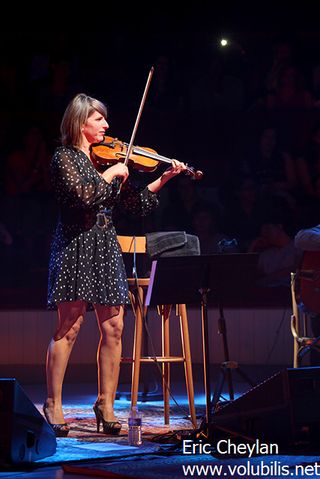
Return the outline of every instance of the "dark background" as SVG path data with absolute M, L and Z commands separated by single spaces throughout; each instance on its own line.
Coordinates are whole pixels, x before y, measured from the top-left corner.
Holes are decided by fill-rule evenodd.
M 320 62 L 320 41 L 318 7 L 311 2 L 214 2 L 169 3 L 154 2 L 146 6 L 117 4 L 105 9 L 98 5 L 75 9 L 74 17 L 70 19 L 61 15 L 56 27 L 66 27 L 63 32 L 49 26 L 40 30 L 31 22 L 27 28 L 0 32 L 1 172 L 1 197 L 5 199 L 5 180 L 8 156 L 20 145 L 24 133 L 30 125 L 40 125 L 50 153 L 58 145 L 61 116 L 68 102 L 74 94 L 81 91 L 105 101 L 109 111 L 110 135 L 129 142 L 149 70 L 154 65 L 155 71 L 134 144 L 155 149 L 160 154 L 186 162 L 205 173 L 200 187 L 218 195 L 232 184 L 237 166 L 256 139 L 262 126 L 273 123 L 279 129 L 282 143 L 296 158 L 319 118 L 319 108 L 271 110 L 266 107 L 265 78 L 272 64 L 276 44 L 284 39 L 292 45 L 295 63 L 302 75 L 305 89 L 314 93 L 313 70 Z M 23 243 L 14 237 L 10 248 L 2 248 L 4 267 L 1 282 L 5 294 L 24 284 L 45 284 L 49 244 L 55 218 L 53 210 L 44 211 L 46 231 L 32 241 L 35 249 L 28 253 Z M 167 72 L 163 89 L 157 89 L 164 64 Z M 218 42 L 222 36 L 229 39 L 230 47 L 222 48 Z M 53 81 L 59 70 L 63 79 L 61 89 Z M 2 211 L 1 218 L 6 225 L 8 211 Z M 294 228 L 306 226 L 300 217 Z M 30 235 L 35 233 L 35 223 L 30 221 Z M 145 227 L 134 222 L 134 226 L 141 231 Z M 176 188 L 173 181 L 169 189 Z M 26 213 L 22 205 L 21 215 Z M 149 181 L 152 176 L 140 181 Z

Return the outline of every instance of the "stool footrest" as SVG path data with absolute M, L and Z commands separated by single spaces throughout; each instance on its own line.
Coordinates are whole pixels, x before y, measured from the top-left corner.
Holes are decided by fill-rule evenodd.
M 185 358 L 181 357 L 170 357 L 168 356 L 164 357 L 160 356 L 154 357 L 149 356 L 151 357 L 141 357 L 140 361 L 143 362 L 164 362 L 162 363 L 169 362 L 185 362 Z M 125 357 L 121 359 L 121 362 L 133 363 L 134 361 L 134 359 L 130 358 L 125 358 Z

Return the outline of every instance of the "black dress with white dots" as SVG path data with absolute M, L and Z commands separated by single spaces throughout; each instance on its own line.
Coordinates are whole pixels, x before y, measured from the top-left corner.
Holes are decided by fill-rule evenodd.
M 120 247 L 118 243 L 116 231 L 112 223 L 112 211 L 119 201 L 131 214 L 144 216 L 158 206 L 158 195 L 148 190 L 136 187 L 127 180 L 118 195 L 118 185 L 115 178 L 109 185 L 101 176 L 85 153 L 80 150 L 69 147 L 58 147 L 54 153 L 51 164 L 51 170 L 54 190 L 59 207 L 59 216 L 51 247 L 48 284 L 48 308 L 55 308 L 59 302 L 81 300 L 94 304 L 115 306 L 129 303 L 126 272 Z

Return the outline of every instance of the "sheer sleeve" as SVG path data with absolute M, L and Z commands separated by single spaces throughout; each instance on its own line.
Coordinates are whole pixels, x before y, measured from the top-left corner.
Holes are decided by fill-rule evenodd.
M 57 149 L 52 159 L 51 166 L 51 171 L 54 185 L 57 196 L 60 203 L 81 207 L 86 209 L 96 205 L 104 204 L 105 201 L 109 199 L 112 194 L 112 185 L 106 182 L 95 170 L 89 163 L 86 169 L 82 164 L 75 161 L 76 155 L 82 155 L 74 150 L 62 147 Z
M 146 187 L 139 187 L 134 185 L 129 181 L 127 181 L 122 189 L 121 194 L 121 202 L 123 206 L 126 211 L 133 215 L 140 216 L 145 216 L 149 214 L 155 210 L 159 205 L 159 199 L 158 194 L 152 192 Z

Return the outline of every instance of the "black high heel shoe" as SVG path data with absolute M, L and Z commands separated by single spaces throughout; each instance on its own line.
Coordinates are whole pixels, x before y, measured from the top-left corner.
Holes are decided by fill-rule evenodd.
M 52 428 L 54 432 L 56 437 L 67 437 L 70 429 L 67 423 L 55 424 L 51 423 L 48 417 L 48 413 L 47 412 L 48 406 L 46 402 L 43 406 L 43 411 L 46 419 L 48 423 Z
M 96 403 L 93 407 L 94 412 L 96 417 L 97 425 L 97 431 L 99 434 L 100 430 L 100 423 L 102 423 L 103 431 L 104 434 L 109 435 L 119 435 L 121 428 L 121 423 L 118 421 L 106 421 L 103 417 L 102 411 L 100 410 L 98 405 Z

